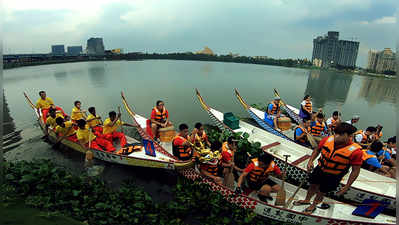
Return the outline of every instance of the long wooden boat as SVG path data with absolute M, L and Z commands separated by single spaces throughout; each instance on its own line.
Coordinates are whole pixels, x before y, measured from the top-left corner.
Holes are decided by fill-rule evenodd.
M 287 104 L 281 99 L 280 101 L 280 105 L 285 112 L 287 113 L 290 118 L 294 120 L 297 124 L 299 124 L 303 122 L 302 118 L 299 117 L 299 110 L 296 108 L 292 106 Z M 281 97 L 276 89 L 274 89 L 274 95 L 281 98 Z
M 117 150 L 113 153 L 99 150 L 95 149 L 90 149 L 93 153 L 94 158 L 113 163 L 131 166 L 146 167 L 169 169 L 171 170 L 184 168 L 192 166 L 192 162 L 184 162 L 180 161 L 168 154 L 161 152 L 157 152 L 156 157 L 149 156 L 145 154 L 144 146 L 139 151 L 135 151 L 129 154 L 123 154 L 120 147 L 116 146 Z M 65 139 L 61 141 L 62 146 L 82 153 L 86 153 L 87 149 L 82 148 L 78 143 Z M 33 110 L 35 116 L 44 134 L 46 127 L 43 120 L 41 115 L 39 115 L 32 102 L 26 93 L 23 93 L 29 105 Z M 49 139 L 51 143 L 55 143 L 56 139 L 56 135 L 53 129 L 49 129 Z M 129 144 L 136 143 L 140 142 L 135 139 L 126 135 L 127 143 Z
M 256 193 L 251 193 L 248 195 L 236 194 L 230 189 L 225 186 L 217 184 L 200 174 L 198 170 L 193 168 L 188 168 L 177 171 L 187 178 L 208 185 L 212 191 L 220 193 L 226 200 L 243 208 L 254 210 L 255 213 L 262 216 L 283 222 L 289 222 L 309 225 L 316 224 L 328 225 L 335 224 L 395 224 L 396 218 L 382 214 L 380 214 L 373 219 L 352 215 L 351 213 L 356 207 L 326 198 L 332 206 L 331 208 L 323 210 L 318 208 L 312 215 L 307 215 L 302 212 L 307 206 L 296 206 L 290 205 L 286 208 L 278 206 L 273 206 L 274 202 L 267 203 L 261 201 L 256 197 Z M 125 107 L 135 123 L 139 125 L 137 128 L 141 137 L 147 139 L 151 137 L 145 132 L 148 119 L 135 113 L 129 105 L 125 97 L 122 92 L 122 100 Z M 171 143 L 161 143 L 158 145 L 158 150 L 171 152 Z M 296 190 L 296 186 L 290 184 L 286 184 L 286 190 L 288 195 L 291 195 Z M 301 189 L 297 194 L 299 198 L 304 198 L 306 194 L 305 190 Z M 277 178 L 275 182 L 280 182 Z
M 273 134 L 262 129 L 240 120 L 238 129 L 233 130 L 223 123 L 223 113 L 215 109 L 208 106 L 203 99 L 197 89 L 196 93 L 203 109 L 207 112 L 211 119 L 220 129 L 232 132 L 245 132 L 249 134 L 249 140 L 253 142 L 257 142 L 261 143 L 262 148 L 266 152 L 274 156 L 277 164 L 284 169 L 285 166 L 284 155 L 290 155 L 287 168 L 288 181 L 294 183 L 298 184 L 307 177 L 306 166 L 312 153 L 312 150 L 281 137 Z M 352 184 L 352 186 L 341 198 L 354 202 L 360 203 L 367 199 L 373 199 L 385 202 L 388 204 L 387 208 L 391 210 L 395 210 L 396 204 L 396 180 L 383 176 L 377 174 L 367 170 L 361 169 L 358 179 Z M 348 173 L 343 179 L 339 187 L 340 190 L 346 183 L 350 173 Z M 335 196 L 336 190 L 328 195 L 338 200 L 339 197 Z M 317 165 L 317 159 L 313 164 Z M 305 187 L 310 186 L 307 183 Z

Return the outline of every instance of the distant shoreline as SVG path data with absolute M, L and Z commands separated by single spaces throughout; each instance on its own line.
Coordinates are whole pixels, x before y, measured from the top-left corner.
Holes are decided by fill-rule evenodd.
M 230 63 L 253 64 L 261 65 L 278 66 L 289 68 L 295 68 L 313 70 L 320 70 L 331 71 L 339 73 L 347 73 L 354 74 L 362 76 L 374 77 L 394 79 L 397 75 L 376 74 L 378 73 L 360 72 L 332 69 L 328 69 L 311 66 L 303 66 L 305 65 L 297 66 L 299 65 L 293 66 L 286 66 L 282 65 L 266 64 L 250 62 L 221 61 L 219 60 L 195 59 L 186 59 L 150 58 L 127 58 L 123 57 L 113 58 L 90 58 L 81 58 L 56 60 L 34 61 L 28 62 L 30 61 L 24 62 L 3 62 L 3 69 L 6 70 L 13 69 L 30 66 L 35 66 L 55 64 L 70 63 L 78 62 L 101 61 L 130 61 L 153 60 L 176 60 L 199 61 L 222 62 Z

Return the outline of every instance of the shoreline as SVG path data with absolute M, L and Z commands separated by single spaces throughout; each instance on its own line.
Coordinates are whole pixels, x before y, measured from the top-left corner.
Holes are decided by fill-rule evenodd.
M 56 64 L 69 63 L 85 62 L 94 61 L 131 61 L 154 60 L 173 60 L 180 61 L 178 60 L 193 61 L 198 61 L 219 62 L 230 63 L 249 64 L 284 67 L 287 68 L 291 68 L 311 70 L 322 70 L 335 72 L 339 73 L 357 75 L 370 77 L 374 77 L 391 79 L 395 79 L 397 75 L 378 74 L 380 73 L 359 72 L 331 69 L 320 68 L 311 66 L 286 66 L 269 64 L 251 63 L 239 62 L 223 61 L 213 60 L 179 59 L 153 59 L 149 58 L 135 59 L 126 59 L 120 58 L 116 59 L 98 58 L 87 58 L 83 59 L 75 59 L 59 60 L 55 60 L 35 62 L 27 62 L 9 63 L 3 62 L 3 70 L 7 70 L 31 66 L 36 66 Z

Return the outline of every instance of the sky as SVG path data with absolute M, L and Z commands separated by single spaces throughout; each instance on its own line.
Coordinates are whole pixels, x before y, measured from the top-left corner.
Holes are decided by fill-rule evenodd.
M 51 45 L 62 44 L 66 46 L 81 45 L 85 48 L 87 40 L 91 37 L 103 37 L 105 49 L 123 48 L 125 52 L 155 52 L 159 53 L 197 51 L 207 46 L 217 54 L 236 53 L 247 56 L 266 56 L 276 58 L 312 58 L 313 38 L 326 34 L 330 30 L 340 32 L 340 39 L 360 41 L 357 65 L 365 68 L 367 61 L 367 53 L 370 49 L 379 50 L 386 48 L 395 49 L 398 28 L 397 24 L 399 12 L 397 0 L 250 0 L 118 0 L 114 1 L 98 0 L 71 0 L 65 1 L 43 0 L 13 0 L 3 2 L 3 54 L 36 53 L 47 53 L 51 51 Z

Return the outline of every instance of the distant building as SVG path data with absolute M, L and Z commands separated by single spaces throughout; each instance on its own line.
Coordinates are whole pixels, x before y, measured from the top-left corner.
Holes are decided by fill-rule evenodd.
M 317 62 L 317 63 L 321 62 L 321 67 L 331 67 L 338 66 L 355 68 L 356 64 L 359 46 L 359 42 L 355 41 L 339 40 L 339 32 L 333 31 L 329 31 L 327 35 L 318 37 L 313 40 L 313 48 L 312 61 L 313 63 Z
M 235 53 L 229 52 L 231 53 L 227 54 L 233 58 L 239 57 L 239 54 L 238 53 L 234 54 Z
M 54 55 L 65 55 L 65 50 L 64 45 L 52 45 L 51 48 L 52 49 L 51 54 Z
M 67 49 L 67 54 L 70 55 L 75 56 L 79 55 L 83 53 L 83 49 L 82 46 L 68 46 Z
M 91 38 L 87 40 L 87 45 L 86 50 L 88 55 L 104 55 L 104 48 L 103 39 L 101 38 Z
M 119 48 L 117 49 L 113 49 L 110 51 L 114 54 L 123 54 L 123 49 Z
M 210 55 L 214 55 L 213 51 L 209 48 L 207 46 L 201 51 L 197 51 L 196 54 L 203 54 Z
M 386 48 L 382 51 L 376 51 L 370 50 L 368 54 L 368 62 L 367 69 L 380 73 L 382 73 L 388 71 L 396 71 L 395 62 L 395 55 L 396 55 L 390 48 Z

